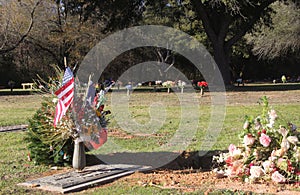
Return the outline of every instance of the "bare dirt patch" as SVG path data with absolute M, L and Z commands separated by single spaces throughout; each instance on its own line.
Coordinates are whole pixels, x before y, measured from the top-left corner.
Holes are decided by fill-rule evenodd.
M 217 178 L 215 174 L 211 171 L 204 172 L 192 170 L 162 170 L 149 173 L 140 173 L 138 172 L 125 178 L 121 178 L 118 182 L 125 182 L 129 185 L 152 186 L 164 189 L 176 189 L 184 193 L 187 192 L 194 192 L 198 190 L 204 191 L 208 194 L 210 192 L 219 190 L 221 194 L 226 190 L 230 190 L 234 192 L 252 192 L 260 194 L 278 194 L 293 195 L 300 194 L 299 188 L 299 184 L 276 184 L 272 182 L 264 183 L 259 183 L 253 184 L 241 182 L 240 180 L 236 180 L 227 178 Z M 298 192 L 294 190 L 298 188 Z

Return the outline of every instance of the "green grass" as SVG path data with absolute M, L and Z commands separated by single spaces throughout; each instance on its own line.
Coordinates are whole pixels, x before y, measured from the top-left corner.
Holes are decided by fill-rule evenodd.
M 24 194 L 29 190 L 16 186 L 17 183 L 23 182 L 28 178 L 37 177 L 37 174 L 47 171 L 49 168 L 41 165 L 37 166 L 34 165 L 34 162 L 27 160 L 27 156 L 28 152 L 26 147 L 27 145 L 23 140 L 25 132 L 11 132 L 9 133 L 1 133 L 0 140 L 1 145 L 0 152 L 0 194 Z
M 0 126 L 5 126 L 21 124 L 27 124 L 27 122 L 28 118 L 32 117 L 35 112 L 41 105 L 41 103 L 42 97 L 38 95 L 26 95 L 22 96 L 0 96 Z
M 151 116 L 157 117 L 155 113 L 150 113 L 151 107 L 155 101 L 161 101 L 163 106 L 154 108 L 159 111 L 163 108 L 165 115 L 165 119 L 162 126 L 156 129 L 156 134 L 161 136 L 134 136 L 130 139 L 126 139 L 122 137 L 108 137 L 113 140 L 122 148 L 127 150 L 146 151 L 151 151 L 168 141 L 176 132 L 179 126 L 182 108 L 180 107 L 178 98 L 174 94 L 160 93 L 137 93 L 130 98 L 129 105 L 129 110 L 130 114 L 135 121 L 144 125 L 149 126 L 145 133 L 151 133 Z M 46 194 L 48 193 L 28 189 L 16 186 L 16 184 L 38 176 L 40 174 L 50 170 L 49 168 L 41 165 L 34 165 L 34 162 L 27 161 L 27 153 L 26 144 L 24 141 L 25 132 L 12 132 L 10 133 L 0 133 L 0 140 L 1 145 L 0 152 L 0 194 Z M 211 150 L 222 150 L 226 149 L 230 143 L 238 144 L 238 135 L 243 125 L 243 120 L 245 115 L 258 115 L 262 108 L 258 105 L 228 105 L 226 108 L 226 115 L 223 127 L 219 133 L 213 136 L 218 141 L 212 146 Z M 20 124 L 26 124 L 28 118 L 32 116 L 36 109 L 40 107 L 41 96 L 34 95 L 28 96 L 0 96 L 0 126 Z M 130 186 L 124 180 L 121 182 L 115 182 L 109 185 L 102 187 L 98 187 L 85 191 L 84 194 L 180 194 L 180 192 L 175 190 L 163 190 L 155 187 Z M 199 110 L 199 116 L 192 116 L 192 120 L 196 120 L 200 119 L 196 128 L 195 135 L 190 146 L 186 149 L 190 151 L 197 151 L 201 149 L 209 122 L 211 109 L 210 105 L 202 102 L 200 97 Z M 277 112 L 280 118 L 284 121 L 292 121 L 296 123 L 300 121 L 300 113 L 299 115 L 300 104 L 282 104 L 271 105 Z M 112 108 L 113 117 L 109 128 L 118 128 L 122 127 L 116 120 L 118 116 Z M 103 152 L 110 144 L 106 144 L 94 153 Z M 106 108 L 111 110 L 109 94 Z M 123 130 L 126 135 L 131 133 Z

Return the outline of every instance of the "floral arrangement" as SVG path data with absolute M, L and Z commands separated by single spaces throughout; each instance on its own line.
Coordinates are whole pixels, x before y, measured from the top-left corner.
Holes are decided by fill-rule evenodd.
M 170 88 L 175 86 L 175 82 L 173 81 L 166 81 L 162 83 L 162 86 L 167 88 L 169 90 L 166 92 L 170 93 Z
M 74 147 L 74 141 L 80 137 L 84 140 L 88 149 L 94 149 L 101 146 L 106 140 L 101 139 L 108 135 L 102 135 L 107 132 L 105 130 L 109 122 L 109 118 L 106 116 L 111 112 L 102 110 L 98 111 L 87 102 L 86 87 L 83 86 L 81 90 L 84 94 L 78 94 L 78 98 L 76 98 L 72 107 L 74 110 L 73 114 L 70 108 L 66 113 L 66 114 L 58 124 L 54 128 L 53 121 L 58 98 L 53 94 L 61 85 L 60 81 L 62 80 L 63 72 L 58 66 L 54 66 L 55 73 L 55 77 L 49 77 L 47 81 L 40 78 L 34 82 L 36 87 L 37 85 L 43 97 L 41 108 L 37 110 L 33 117 L 29 121 L 28 129 L 25 140 L 28 144 L 28 158 L 38 164 L 64 165 L 66 166 L 71 164 L 72 162 Z
M 201 81 L 197 83 L 197 86 L 200 87 L 200 94 L 203 95 L 204 95 L 204 89 L 208 87 L 208 83 L 205 81 Z
M 277 183 L 300 182 L 300 135 L 297 131 L 297 127 L 292 123 L 288 123 L 284 126 L 277 123 L 278 117 L 275 110 L 269 109 L 267 97 L 262 97 L 260 102 L 263 106 L 262 114 L 256 117 L 257 118 L 247 116 L 240 137 L 242 142 L 240 146 L 235 146 L 234 144 L 230 144 L 228 153 L 222 153 L 219 155 L 213 157 L 213 163 L 218 166 L 214 170 L 220 178 L 224 176 L 242 178 L 243 181 L 248 182 L 269 181 L 273 181 Z

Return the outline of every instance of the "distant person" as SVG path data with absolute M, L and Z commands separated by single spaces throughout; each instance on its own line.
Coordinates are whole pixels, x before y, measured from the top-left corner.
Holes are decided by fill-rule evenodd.
M 15 85 L 15 82 L 11 80 L 8 82 L 8 86 L 10 87 L 11 92 L 12 92 Z
M 283 74 L 281 78 L 282 82 L 282 83 L 286 83 L 286 76 L 284 75 Z
M 240 72 L 239 77 L 237 80 L 237 84 L 239 87 L 240 84 L 244 86 L 244 82 L 242 76 L 243 78 L 243 72 Z
M 131 82 L 127 82 L 129 83 L 124 87 L 127 89 L 127 96 L 128 96 L 132 93 L 133 87 Z

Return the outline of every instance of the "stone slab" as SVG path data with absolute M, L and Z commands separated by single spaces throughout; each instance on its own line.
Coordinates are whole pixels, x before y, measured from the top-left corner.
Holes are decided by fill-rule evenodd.
M 102 165 L 98 165 L 90 166 L 85 168 L 81 171 L 76 171 L 74 170 L 69 172 L 48 176 L 18 184 L 19 186 L 23 186 L 38 189 L 56 192 L 63 193 L 78 191 L 85 189 L 92 186 L 98 185 L 109 182 L 121 177 L 129 175 L 137 171 L 143 171 L 150 170 L 151 167 L 136 165 L 118 164 L 108 165 L 100 164 Z
M 26 130 L 28 126 L 29 125 L 15 125 L 13 126 L 2 126 L 4 127 L 1 126 L 0 128 L 0 132 L 6 132 L 19 131 Z

